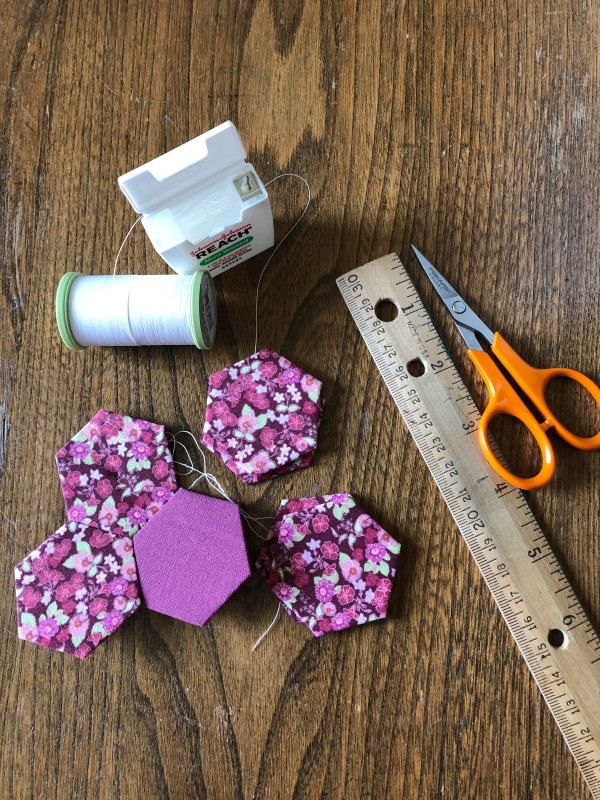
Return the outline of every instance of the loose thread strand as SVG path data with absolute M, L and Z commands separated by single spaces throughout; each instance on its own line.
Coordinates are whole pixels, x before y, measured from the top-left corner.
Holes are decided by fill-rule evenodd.
M 273 628 L 278 620 L 281 609 L 281 605 L 282 604 L 278 603 L 277 609 L 274 617 L 269 625 L 256 641 L 252 648 L 252 652 L 256 652 L 255 651 Z
M 307 200 L 302 212 L 296 221 L 277 244 L 267 260 L 260 274 L 257 285 L 255 303 L 255 340 L 253 353 L 257 352 L 258 348 L 258 315 L 259 291 L 262 279 L 267 269 L 273 258 L 280 248 L 304 217 L 308 209 L 311 202 L 311 190 L 307 180 L 303 177 L 295 173 L 284 173 L 277 176 L 263 185 L 266 187 L 278 180 L 285 177 L 295 177 L 302 181 L 305 185 L 307 193 Z
M 121 253 L 124 247 L 124 246 L 135 227 L 142 218 L 140 215 L 134 222 L 129 229 L 122 242 L 120 246 L 115 259 L 113 272 L 113 276 L 117 274 L 117 267 Z

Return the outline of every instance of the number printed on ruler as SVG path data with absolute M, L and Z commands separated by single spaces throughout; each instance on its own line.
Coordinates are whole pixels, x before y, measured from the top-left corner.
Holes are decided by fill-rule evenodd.
M 347 306 L 401 414 L 451 512 L 495 600 L 595 798 L 600 799 L 600 641 L 521 491 L 501 481 L 482 455 L 477 437 L 480 414 L 404 267 L 396 255 L 388 255 L 341 276 L 337 282 Z M 377 316 L 378 303 L 389 300 L 397 307 L 397 318 L 386 323 Z

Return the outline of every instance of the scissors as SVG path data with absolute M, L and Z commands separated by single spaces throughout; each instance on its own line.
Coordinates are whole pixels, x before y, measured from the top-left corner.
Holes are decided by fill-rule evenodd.
M 547 484 L 554 475 L 556 463 L 553 447 L 545 431 L 552 427 L 560 437 L 575 448 L 588 451 L 600 449 L 600 432 L 590 437 L 581 437 L 572 433 L 563 426 L 552 412 L 545 399 L 546 388 L 550 381 L 559 377 L 567 378 L 582 385 L 600 407 L 600 387 L 580 372 L 564 368 L 542 369 L 533 368 L 518 355 L 498 332 L 493 333 L 427 259 L 413 244 L 413 249 L 423 269 L 450 313 L 468 348 L 468 354 L 486 385 L 489 393 L 489 401 L 481 417 L 478 430 L 479 442 L 486 459 L 499 476 L 511 484 L 523 490 L 537 489 Z M 542 455 L 542 467 L 537 475 L 527 478 L 516 476 L 506 469 L 493 452 L 488 436 L 488 428 L 491 420 L 500 415 L 512 416 L 524 423 L 536 440 Z M 539 422 L 517 393 L 489 353 L 485 352 L 478 340 L 477 334 L 488 342 L 492 353 L 543 417 L 543 421 Z

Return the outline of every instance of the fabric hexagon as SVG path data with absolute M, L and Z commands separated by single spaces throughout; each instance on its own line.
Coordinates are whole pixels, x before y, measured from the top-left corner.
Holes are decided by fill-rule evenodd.
M 283 500 L 266 544 L 256 564 L 288 614 L 297 622 L 304 623 L 317 637 L 334 630 L 340 630 L 385 617 L 396 569 L 400 544 L 363 510 L 348 493 L 292 500 Z
M 321 397 L 321 382 L 273 351 L 264 349 L 257 353 L 209 376 L 209 388 L 202 442 L 247 484 L 252 484 L 308 466 L 313 462 L 322 410 Z
M 165 508 L 150 520 L 135 537 L 134 546 L 143 600 L 148 608 L 192 624 L 202 626 L 249 576 L 250 572 L 239 508 L 235 503 L 203 495 L 180 488 Z
M 71 530 L 78 525 L 90 525 L 115 534 L 133 536 L 148 519 L 155 515 L 171 497 L 177 484 L 171 454 L 166 443 L 164 426 L 101 409 L 56 455 L 56 460 Z
M 70 532 L 65 524 L 15 567 L 15 577 L 18 635 L 23 640 L 73 655 L 83 659 L 105 638 L 119 627 L 140 605 L 137 573 L 131 539 L 126 536 L 119 536 L 88 526 L 79 526 L 75 533 Z

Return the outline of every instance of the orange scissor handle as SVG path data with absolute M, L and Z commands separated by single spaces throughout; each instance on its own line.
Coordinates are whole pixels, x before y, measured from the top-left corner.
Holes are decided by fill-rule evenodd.
M 549 382 L 555 378 L 562 377 L 575 381 L 585 388 L 600 408 L 600 387 L 589 378 L 578 371 L 563 368 L 543 369 L 533 368 L 522 359 L 508 344 L 499 333 L 495 333 L 491 350 L 538 409 L 543 416 L 545 421 L 540 424 L 544 430 L 554 427 L 558 435 L 570 445 L 580 450 L 593 450 L 600 449 L 600 432 L 590 437 L 581 437 L 572 433 L 558 420 L 549 407 L 545 399 L 545 391 Z
M 476 350 L 469 350 L 468 354 L 485 382 L 489 393 L 488 404 L 482 415 L 478 431 L 480 445 L 487 461 L 498 474 L 509 483 L 523 490 L 539 489 L 551 480 L 555 471 L 555 457 L 551 444 L 543 428 L 517 394 L 488 353 Z M 488 438 L 488 427 L 492 419 L 500 415 L 512 416 L 524 423 L 534 437 L 542 453 L 542 466 L 538 474 L 532 477 L 524 478 L 512 474 L 498 459 L 493 451 Z

